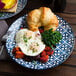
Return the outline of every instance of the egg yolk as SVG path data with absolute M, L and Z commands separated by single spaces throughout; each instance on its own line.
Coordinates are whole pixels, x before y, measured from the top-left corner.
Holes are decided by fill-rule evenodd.
M 13 7 L 14 7 L 15 3 L 16 5 L 16 0 L 0 0 L 5 4 L 4 9 L 9 9 Z

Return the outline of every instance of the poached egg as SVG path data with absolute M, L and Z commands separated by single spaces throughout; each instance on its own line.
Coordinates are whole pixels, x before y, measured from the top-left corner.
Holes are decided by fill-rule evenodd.
M 36 56 L 40 54 L 45 48 L 45 45 L 42 41 L 41 36 L 39 31 L 34 32 L 27 29 L 23 29 L 19 30 L 16 34 L 16 39 L 15 37 L 16 43 L 16 44 L 19 48 L 20 47 L 21 50 L 25 55 L 30 56 Z

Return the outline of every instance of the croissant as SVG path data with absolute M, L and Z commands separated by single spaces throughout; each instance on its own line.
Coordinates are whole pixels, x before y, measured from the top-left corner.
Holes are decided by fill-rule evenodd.
M 53 31 L 55 31 L 58 26 L 58 20 L 56 16 L 51 10 L 50 8 L 44 7 L 40 7 L 39 9 L 35 9 L 28 13 L 27 20 L 28 26 L 30 30 L 34 31 L 38 31 L 38 29 L 40 26 L 44 26 L 44 30 L 48 30 L 52 28 L 53 28 Z

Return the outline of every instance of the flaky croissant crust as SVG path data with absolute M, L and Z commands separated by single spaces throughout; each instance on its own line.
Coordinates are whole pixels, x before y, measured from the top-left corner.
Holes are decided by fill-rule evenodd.
M 30 30 L 34 31 L 38 31 L 38 29 L 40 26 L 44 26 L 44 30 L 48 30 L 52 28 L 53 28 L 53 31 L 55 31 L 58 26 L 58 20 L 56 16 L 51 10 L 50 8 L 44 7 L 40 7 L 39 9 L 35 9 L 28 13 L 27 20 L 28 25 Z

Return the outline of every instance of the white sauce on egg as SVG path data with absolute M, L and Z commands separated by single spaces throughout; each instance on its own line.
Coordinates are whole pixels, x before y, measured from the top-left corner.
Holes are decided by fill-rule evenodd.
M 43 43 L 41 39 L 41 35 L 39 31 L 35 32 L 31 31 L 27 29 L 23 29 L 19 30 L 16 34 L 16 43 L 20 48 L 25 55 L 30 56 L 36 56 L 41 53 L 44 49 L 45 48 L 45 44 Z

